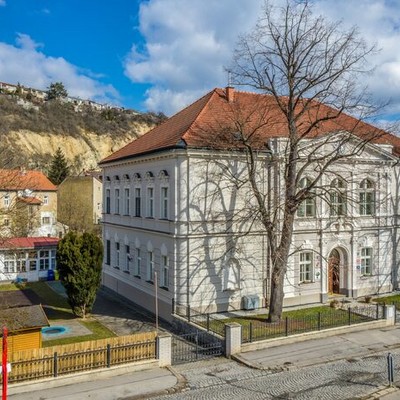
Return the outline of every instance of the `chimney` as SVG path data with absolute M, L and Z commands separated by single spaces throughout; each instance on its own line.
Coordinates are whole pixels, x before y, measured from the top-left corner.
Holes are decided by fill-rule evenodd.
M 235 89 L 235 88 L 231 86 L 227 86 L 226 89 L 226 97 L 228 102 L 232 102 L 234 101 Z

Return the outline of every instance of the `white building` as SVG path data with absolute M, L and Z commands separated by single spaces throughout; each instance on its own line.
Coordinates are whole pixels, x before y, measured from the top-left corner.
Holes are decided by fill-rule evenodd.
M 259 168 L 256 175 L 269 209 L 279 210 L 282 188 L 282 159 L 287 141 L 284 127 L 268 97 L 227 88 L 213 90 L 154 129 L 103 160 L 100 164 L 103 169 L 103 233 L 105 252 L 102 284 L 153 312 L 157 288 L 160 314 L 167 319 L 173 303 L 209 312 L 266 305 L 269 298 L 270 263 L 265 231 L 255 217 L 254 197 L 251 193 L 243 151 L 235 141 L 235 129 L 248 125 L 256 133 L 252 139 Z M 305 200 L 298 209 L 285 284 L 285 305 L 325 302 L 332 293 L 352 297 L 387 292 L 398 286 L 397 223 L 398 160 L 400 139 L 385 132 L 367 144 L 359 145 L 372 127 L 343 114 L 338 120 L 319 124 L 315 133 L 302 141 L 302 164 L 311 150 L 341 154 L 345 147 L 334 148 L 346 134 L 346 147 L 362 149 L 333 165 L 323 176 L 319 184 L 322 196 Z M 300 186 L 316 175 L 317 169 L 305 168 Z

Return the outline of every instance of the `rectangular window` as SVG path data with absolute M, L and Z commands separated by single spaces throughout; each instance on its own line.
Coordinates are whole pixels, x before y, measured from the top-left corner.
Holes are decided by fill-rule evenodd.
M 10 203 L 10 196 L 7 194 L 6 194 L 3 199 L 3 203 L 4 207 L 9 207 Z
M 15 255 L 14 253 L 6 253 L 4 257 L 4 273 L 14 273 L 15 271 L 16 266 Z
M 120 262 L 120 243 L 118 242 L 116 242 L 115 245 L 116 250 L 116 254 L 115 267 L 118 268 L 119 268 Z
M 110 214 L 111 212 L 111 204 L 110 193 L 110 189 L 106 189 L 106 197 L 105 212 L 106 214 Z
M 124 193 L 125 204 L 124 208 L 124 214 L 126 215 L 130 215 L 130 190 L 129 188 L 125 188 Z
M 140 217 L 141 215 L 141 189 L 139 188 L 135 188 L 135 215 L 136 217 Z
M 115 189 L 115 214 L 119 214 L 120 212 L 120 191 L 119 189 Z
M 42 270 L 48 270 L 50 266 L 50 251 L 48 250 L 40 250 L 39 253 L 39 269 Z
M 10 225 L 10 222 L 8 218 L 5 218 L 4 221 L 4 226 L 6 226 L 6 227 Z
M 140 277 L 141 273 L 141 251 L 138 247 L 138 249 L 136 249 L 136 253 L 135 268 L 134 275 L 138 277 Z
M 49 217 L 43 217 L 42 220 L 42 225 L 49 225 L 51 222 L 51 218 Z
M 51 250 L 50 253 L 50 268 L 54 270 L 56 269 L 56 250 Z
M 360 271 L 362 275 L 371 275 L 372 273 L 372 248 L 368 247 L 361 249 L 360 258 Z
M 161 214 L 161 219 L 168 219 L 168 205 L 169 201 L 168 196 L 168 187 L 161 187 L 161 211 L 160 216 Z
M 300 255 L 300 282 L 310 282 L 312 281 L 313 271 L 313 254 L 310 250 L 306 252 L 301 252 Z
M 25 252 L 21 252 L 16 254 L 16 268 L 17 272 L 26 272 L 26 262 L 27 264 L 26 254 Z
M 29 270 L 31 271 L 35 271 L 37 268 L 37 252 L 32 250 L 31 250 L 28 255 L 29 261 L 28 259 L 29 266 Z
M 154 253 L 150 251 L 148 252 L 147 263 L 147 278 L 146 280 L 150 282 L 153 282 L 154 276 L 153 278 L 154 272 Z
M 153 187 L 149 187 L 148 189 L 147 187 L 147 217 L 152 218 L 154 217 L 154 189 Z
M 373 192 L 360 192 L 359 195 L 359 211 L 360 215 L 365 216 L 373 215 L 375 207 L 375 193 Z
M 125 245 L 126 262 L 125 263 L 125 271 L 129 272 L 130 268 L 131 255 L 130 254 L 130 247 L 129 245 Z
M 106 240 L 106 265 L 110 265 L 111 263 L 111 244 L 110 240 Z
M 161 280 L 160 285 L 161 287 L 168 288 L 169 284 L 169 258 L 166 256 L 162 256 L 161 276 Z
M 43 198 L 43 205 L 48 205 L 49 203 L 49 198 L 46 194 Z

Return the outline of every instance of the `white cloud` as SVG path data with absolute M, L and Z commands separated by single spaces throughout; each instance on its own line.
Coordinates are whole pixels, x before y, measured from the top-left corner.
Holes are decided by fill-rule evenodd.
M 0 0 L 0 6 L 5 6 L 6 5 L 6 1 L 4 0 Z
M 206 1 L 200 0 L 151 0 L 140 6 L 140 31 L 146 42 L 143 50 L 133 46 L 125 61 L 125 73 L 134 82 L 150 82 L 153 86 L 147 93 L 146 107 L 155 110 L 161 110 L 168 114 L 173 113 L 215 86 L 225 86 L 228 78 L 223 66 L 228 65 L 239 33 L 248 30 L 255 22 L 263 0 L 233 0 Z
M 17 83 L 35 88 L 44 90 L 49 86 L 51 82 L 62 81 L 71 96 L 79 97 L 85 99 L 92 99 L 101 102 L 115 101 L 118 97 L 117 91 L 110 85 L 106 85 L 97 80 L 92 78 L 91 74 L 70 63 L 61 57 L 51 57 L 46 55 L 38 49 L 43 47 L 43 45 L 34 41 L 29 35 L 18 33 L 16 40 L 16 46 L 0 42 L 0 74 L 2 81 L 10 83 Z
M 151 109 L 158 110 L 171 114 L 214 87 L 227 85 L 227 78 L 223 68 L 229 64 L 239 34 L 251 30 L 261 12 L 264 0 L 189 0 L 151 0 L 141 3 L 139 19 L 139 29 L 145 42 L 141 49 L 134 45 L 124 61 L 125 73 L 132 81 L 152 84 L 147 93 L 146 106 Z M 393 100 L 393 110 L 400 110 L 400 6 L 397 1 L 389 0 L 314 0 L 315 10 L 333 20 L 343 20 L 345 25 L 358 25 L 362 36 L 371 44 L 376 42 L 381 52 L 370 61 L 376 65 L 375 75 L 368 82 L 373 95 L 384 97 L 391 96 Z M 282 0 L 273 0 L 276 5 Z

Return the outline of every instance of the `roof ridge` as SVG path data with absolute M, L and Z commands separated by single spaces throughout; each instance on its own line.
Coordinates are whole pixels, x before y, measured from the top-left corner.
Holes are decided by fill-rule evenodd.
M 200 110 L 197 115 L 192 121 L 187 130 L 183 134 L 181 138 L 181 139 L 185 140 L 185 137 L 193 126 L 199 119 L 200 117 L 205 111 L 206 106 L 207 106 L 214 95 L 216 95 L 218 90 L 224 90 L 219 88 L 214 88 L 196 101 L 187 106 L 188 107 L 189 107 L 202 100 L 207 96 L 209 96 L 209 98 L 202 108 Z

